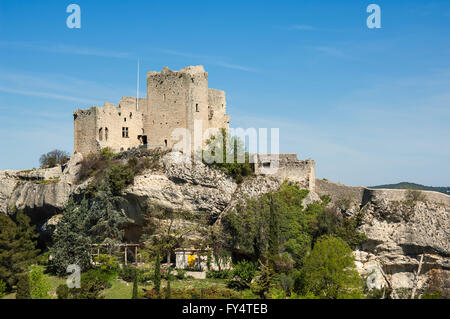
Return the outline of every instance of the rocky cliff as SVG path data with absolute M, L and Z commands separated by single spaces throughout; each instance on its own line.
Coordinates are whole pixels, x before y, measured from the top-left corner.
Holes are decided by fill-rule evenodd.
M 416 281 L 419 288 L 429 280 L 432 274 L 438 273 L 442 279 L 442 288 L 450 287 L 448 280 L 450 272 L 450 196 L 433 192 L 424 192 L 415 199 L 409 191 L 397 190 L 369 189 L 362 187 L 351 187 L 322 180 L 316 180 L 315 192 L 311 192 L 305 202 L 308 203 L 319 199 L 319 195 L 332 195 L 332 204 L 343 216 L 351 216 L 358 213 L 362 214 L 360 230 L 367 234 L 368 240 L 355 251 L 357 267 L 361 274 L 369 277 L 368 282 L 373 287 L 391 286 L 396 289 L 413 287 Z M 152 204 L 173 209 L 208 214 L 211 220 L 219 219 L 220 215 L 247 197 L 257 197 L 269 191 L 278 189 L 283 181 L 277 177 L 259 175 L 247 179 L 239 185 L 221 171 L 207 166 L 200 162 L 190 162 L 182 154 L 173 152 L 167 154 L 160 159 L 160 169 L 147 170 L 135 178 L 134 183 L 125 190 L 123 196 L 128 200 L 124 208 L 135 225 L 141 224 L 142 211 Z M 81 191 L 88 183 L 77 184 L 77 175 L 80 169 L 82 158 L 81 154 L 75 154 L 65 167 L 24 171 L 0 171 L 0 213 L 9 213 L 12 207 L 22 209 L 29 214 L 42 231 L 47 231 L 54 226 L 70 195 Z M 421 273 L 416 279 L 414 273 L 418 268 L 421 257 L 423 258 Z

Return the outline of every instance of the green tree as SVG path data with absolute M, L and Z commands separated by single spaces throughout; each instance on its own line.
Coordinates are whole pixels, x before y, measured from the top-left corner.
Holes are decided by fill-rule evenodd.
M 89 237 L 87 236 L 85 228 L 85 219 L 89 212 L 88 202 L 86 199 L 82 200 L 80 204 L 76 203 L 73 198 L 70 198 L 64 212 L 63 216 L 57 226 L 56 230 L 53 235 L 53 245 L 50 250 L 53 257 L 50 263 L 50 268 L 57 274 L 61 276 L 65 276 L 68 265 L 75 264 L 77 265 L 84 271 L 90 268 L 90 258 L 89 253 L 91 241 Z
M 6 295 L 7 286 L 5 281 L 4 283 L 4 281 L 0 279 L 0 299 Z
M 41 268 L 37 266 L 33 266 L 29 275 L 30 288 L 31 299 L 50 299 L 49 291 L 51 286 L 47 278 L 43 273 Z
M 273 280 L 274 274 L 272 269 L 259 261 L 260 265 L 260 269 L 258 274 L 257 274 L 255 282 L 251 284 L 251 291 L 262 299 L 266 299 L 268 296 L 268 294 L 273 285 Z
M 158 298 L 160 298 L 161 280 L 161 266 L 160 255 L 160 251 L 158 248 L 155 259 L 154 278 L 154 285 Z
M 231 136 L 229 134 L 224 128 L 219 133 L 211 137 L 207 142 L 206 148 L 202 153 L 202 159 L 207 164 L 214 165 L 235 179 L 237 183 L 241 183 L 244 177 L 252 175 L 253 171 L 249 158 L 249 154 L 245 150 L 245 145 L 243 141 L 237 137 Z
M 44 154 L 40 157 L 40 161 L 41 167 L 50 167 L 48 168 L 54 167 L 58 165 L 63 165 L 68 162 L 70 158 L 68 153 L 64 151 L 56 149 L 46 154 Z
M 35 231 L 35 227 L 30 225 L 30 218 L 21 211 L 16 211 L 12 217 L 0 213 L 0 280 L 3 280 L 7 285 L 8 290 L 17 283 L 19 274 L 23 273 L 27 270 L 28 266 L 35 262 L 39 251 L 36 247 L 37 243 L 36 240 L 38 235 Z
M 51 251 L 54 258 L 51 264 L 51 269 L 59 275 L 65 274 L 67 266 L 71 264 L 77 264 L 84 271 L 90 268 L 90 259 L 89 252 L 91 244 L 96 243 L 108 244 L 110 251 L 114 245 L 122 240 L 123 236 L 123 228 L 128 220 L 124 214 L 117 209 L 118 205 L 121 200 L 118 196 L 112 196 L 107 179 L 100 186 L 98 191 L 95 196 L 91 201 L 84 199 L 78 204 L 72 197 L 69 201 L 62 218 L 58 225 L 53 237 L 54 244 Z
M 222 218 L 223 233 L 227 235 L 224 245 L 242 252 L 253 257 L 254 260 L 261 260 L 264 264 L 269 256 L 284 251 L 288 252 L 292 257 L 297 265 L 301 265 L 303 259 L 310 249 L 312 240 L 311 231 L 311 224 L 314 219 L 314 213 L 304 210 L 302 204 L 303 199 L 307 196 L 309 190 L 302 190 L 296 185 L 284 183 L 278 191 L 265 194 L 256 199 L 248 199 L 244 206 L 239 206 Z
M 23 273 L 18 276 L 19 277 L 17 285 L 16 298 L 17 299 L 31 299 L 31 288 L 30 281 L 28 273 Z
M 134 268 L 133 286 L 132 297 L 132 299 L 138 299 L 138 272 L 136 268 Z
M 310 254 L 306 259 L 302 271 L 304 279 L 304 287 L 303 294 L 312 293 L 320 298 L 333 299 L 360 298 L 363 296 L 362 291 L 362 281 L 356 269 L 351 248 L 342 239 L 332 236 L 326 235 L 319 238 Z

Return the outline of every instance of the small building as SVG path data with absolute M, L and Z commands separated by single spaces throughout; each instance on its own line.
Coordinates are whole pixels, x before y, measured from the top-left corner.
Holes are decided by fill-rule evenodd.
M 197 271 L 219 270 L 219 266 L 217 263 L 216 258 L 213 257 L 211 249 L 196 249 L 192 247 L 190 248 L 179 248 L 175 249 L 176 261 L 176 268 L 181 269 Z M 220 269 L 227 269 L 231 268 L 231 258 L 225 262 L 221 262 Z M 208 268 L 208 255 L 212 256 L 211 257 L 209 269 Z

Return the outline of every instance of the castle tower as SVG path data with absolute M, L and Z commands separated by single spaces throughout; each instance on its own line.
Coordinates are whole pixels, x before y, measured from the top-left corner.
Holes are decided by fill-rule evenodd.
M 171 138 L 175 129 L 188 129 L 191 139 L 191 150 L 194 150 L 194 125 L 201 123 L 201 129 L 196 132 L 201 138 L 209 128 L 229 128 L 229 118 L 226 114 L 226 103 L 225 92 L 208 88 L 208 74 L 202 66 L 190 66 L 178 71 L 172 71 L 166 67 L 160 72 L 152 71 L 147 73 L 147 98 L 123 97 L 118 107 L 106 102 L 104 107 L 93 107 L 89 110 L 79 110 L 74 113 L 74 150 L 83 154 L 88 154 L 99 150 L 104 147 L 110 147 L 115 153 L 135 147 L 144 146 L 148 148 L 154 148 L 171 149 L 178 141 Z

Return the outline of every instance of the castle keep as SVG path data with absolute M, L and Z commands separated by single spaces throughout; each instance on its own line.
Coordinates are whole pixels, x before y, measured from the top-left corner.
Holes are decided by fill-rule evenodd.
M 202 134 L 210 128 L 229 129 L 229 117 L 226 113 L 226 99 L 224 91 L 208 88 L 208 74 L 202 66 L 190 66 L 178 71 L 172 71 L 166 67 L 160 72 L 151 71 L 147 73 L 147 98 L 123 97 L 117 106 L 107 102 L 101 107 L 94 106 L 87 110 L 78 110 L 74 112 L 74 151 L 85 155 L 96 152 L 103 148 L 108 147 L 117 152 L 140 146 L 167 149 L 172 147 L 177 141 L 171 138 L 172 132 L 178 128 L 185 128 L 193 133 L 194 121 L 202 121 Z

